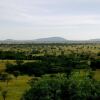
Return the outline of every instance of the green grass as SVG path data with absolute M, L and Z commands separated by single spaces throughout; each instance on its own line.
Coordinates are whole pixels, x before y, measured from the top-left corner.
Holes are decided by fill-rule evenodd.
M 29 84 L 27 82 L 32 78 L 28 76 L 20 76 L 16 79 L 17 78 L 13 78 L 8 84 L 8 86 L 6 82 L 1 82 L 0 80 L 0 85 L 1 91 L 4 90 L 8 90 L 7 96 L 7 100 L 20 100 L 21 97 L 25 90 L 29 88 Z M 15 60 L 0 60 L 0 72 L 4 71 L 6 63 L 15 63 Z M 4 100 L 3 99 L 0 91 L 0 100 Z M 24 62 L 29 62 L 25 60 Z M 28 61 L 31 62 L 31 61 L 32 60 Z
M 97 69 L 95 72 L 95 76 L 94 76 L 96 80 L 100 80 L 100 69 Z
M 8 86 L 6 82 L 0 82 L 1 91 L 2 90 L 6 90 L 4 89 L 8 90 L 7 96 L 6 100 L 20 100 L 20 99 L 22 95 L 26 89 L 29 89 L 29 86 L 27 82 L 32 78 L 28 76 L 19 76 L 17 79 L 15 78 L 8 83 Z M 0 100 L 3 100 L 1 93 L 0 94 Z
M 0 72 L 4 70 L 6 66 L 7 63 L 15 64 L 15 60 L 0 60 Z M 36 60 L 24 60 L 25 64 L 27 62 L 36 62 Z
M 20 76 L 16 79 L 17 78 L 13 78 L 8 84 L 8 87 L 6 82 L 1 82 L 0 80 L 0 84 L 1 90 L 6 90 L 4 89 L 8 90 L 7 96 L 6 100 L 20 100 L 21 97 L 25 90 L 29 89 L 29 84 L 27 82 L 32 78 L 28 76 Z M 4 70 L 5 68 L 5 64 L 8 62 L 13 63 L 16 61 L 14 60 L 0 60 L 0 71 Z M 97 80 L 100 80 L 100 69 L 97 69 L 95 72 L 95 76 L 93 77 Z M 79 70 L 81 71 L 78 70 L 76 75 L 79 75 L 80 78 L 84 76 L 85 73 L 86 75 L 86 71 L 84 70 Z M 3 99 L 0 91 L 0 100 L 4 100 Z M 29 60 L 25 61 L 26 62 Z M 32 61 L 31 59 L 30 61 Z
M 0 60 L 0 71 L 1 73 L 4 69 L 5 70 L 7 62 L 8 63 L 13 63 L 11 64 L 15 63 L 15 60 Z
M 2 90 L 6 90 L 4 89 L 8 90 L 8 92 L 6 100 L 20 100 L 21 97 L 25 90 L 29 89 L 30 88 L 28 82 L 31 78 L 32 77 L 26 76 L 19 76 L 17 79 L 15 78 L 11 80 L 8 84 L 8 86 L 6 82 L 0 82 L 1 91 Z M 96 70 L 95 73 L 95 78 L 96 80 L 100 80 L 100 70 Z M 81 76 L 79 77 L 81 78 L 85 73 L 85 71 L 80 71 L 80 75 L 79 73 L 77 74 Z M 0 94 L 0 100 L 3 100 L 1 93 Z

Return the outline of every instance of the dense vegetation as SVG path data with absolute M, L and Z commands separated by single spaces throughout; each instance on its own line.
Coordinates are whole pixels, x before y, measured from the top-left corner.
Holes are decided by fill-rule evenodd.
M 85 78 L 81 79 L 76 80 L 72 78 L 74 77 L 70 77 L 68 80 L 66 77 L 67 76 L 63 74 L 59 74 L 57 75 L 53 75 L 41 77 L 41 78 L 34 81 L 34 79 L 30 82 L 31 88 L 31 89 L 24 94 L 22 100 L 74 100 L 72 99 L 79 100 L 99 100 L 100 98 L 100 82 L 94 80 L 88 77 L 83 77 Z
M 0 70 L 0 78 L 1 82 L 6 82 L 8 87 L 10 82 L 15 76 L 15 80 L 17 80 L 19 76 L 26 75 L 30 75 L 28 76 L 33 78 L 29 81 L 31 88 L 26 91 L 22 96 L 21 100 L 73 100 L 74 97 L 75 99 L 76 100 L 81 100 L 79 99 L 86 100 L 95 100 L 100 99 L 99 94 L 100 96 L 100 85 L 99 87 L 100 82 L 93 76 L 95 76 L 95 72 L 100 69 L 100 45 L 98 44 L 0 44 L 0 60 L 3 61 L 7 61 L 5 64 L 5 68 L 2 70 Z M 4 92 L 1 92 L 4 99 L 7 97 L 7 91 L 2 91 Z M 13 63 L 9 62 L 9 60 L 14 62 Z M 98 74 L 98 77 L 100 77 L 100 74 Z M 84 72 L 85 74 L 82 73 Z

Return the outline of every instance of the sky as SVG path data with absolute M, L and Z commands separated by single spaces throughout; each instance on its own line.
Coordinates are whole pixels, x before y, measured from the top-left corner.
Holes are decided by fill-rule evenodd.
M 100 0 L 0 0 L 0 40 L 10 39 L 23 40 L 30 40 L 39 38 L 54 37 L 62 37 L 69 40 L 85 40 L 89 39 L 100 38 Z

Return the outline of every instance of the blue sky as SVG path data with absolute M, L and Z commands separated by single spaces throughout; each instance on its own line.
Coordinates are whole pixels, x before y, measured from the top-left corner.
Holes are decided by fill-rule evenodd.
M 27 40 L 32 39 L 57 36 L 63 37 L 70 40 L 84 40 L 96 38 L 100 38 L 100 0 L 0 0 L 0 40 L 9 39 Z

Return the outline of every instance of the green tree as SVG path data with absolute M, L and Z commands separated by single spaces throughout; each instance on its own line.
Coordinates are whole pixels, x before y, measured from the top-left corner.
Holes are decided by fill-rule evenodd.
M 1 93 L 1 94 L 3 98 L 3 100 L 6 100 L 8 91 L 7 90 L 3 90 Z
M 20 72 L 18 71 L 14 71 L 13 74 L 15 76 L 16 80 L 17 78 L 20 74 Z
M 70 77 L 68 80 L 68 77 L 67 79 L 65 74 L 59 74 L 55 75 L 54 74 L 50 75 L 46 75 L 42 77 L 37 80 L 36 80 L 32 82 L 31 80 L 31 88 L 27 91 L 26 91 L 21 99 L 22 100 L 74 100 L 72 99 L 79 100 L 99 100 L 100 98 L 100 82 L 96 81 L 92 79 L 90 79 L 86 77 L 82 79 L 75 79 Z
M 12 75 L 9 74 L 5 72 L 3 72 L 0 76 L 2 81 L 7 82 L 7 86 L 9 82 L 11 79 L 12 81 Z

